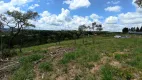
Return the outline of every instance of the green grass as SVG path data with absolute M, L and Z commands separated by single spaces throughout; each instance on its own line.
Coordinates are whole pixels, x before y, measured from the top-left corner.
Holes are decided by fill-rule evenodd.
M 131 75 L 128 71 L 122 71 L 117 68 L 115 68 L 107 64 L 103 66 L 101 70 L 102 76 L 102 80 L 114 80 L 118 79 L 123 80 L 131 80 L 132 76 Z
M 17 71 L 16 70 L 12 76 L 12 79 L 10 80 L 33 80 L 34 76 L 33 68 L 33 64 L 28 63 L 23 66 L 20 66 L 19 70 L 18 68 Z
M 94 43 L 92 42 L 92 38 L 85 38 L 86 41 L 84 45 L 82 42 L 82 39 L 78 39 L 74 45 L 74 40 L 63 41 L 59 46 L 54 43 L 42 45 L 25 48 L 23 49 L 23 53 L 19 55 L 19 60 L 20 64 L 19 68 L 15 71 L 12 77 L 13 80 L 23 80 L 28 79 L 32 80 L 35 76 L 33 70 L 34 62 L 39 60 L 43 58 L 47 58 L 45 61 L 38 64 L 38 68 L 42 71 L 40 72 L 47 72 L 46 77 L 50 80 L 54 80 L 59 76 L 63 74 L 70 78 L 73 74 L 76 76 L 72 78 L 75 80 L 96 80 L 100 79 L 105 80 L 119 80 L 117 79 L 123 80 L 127 80 L 135 78 L 136 77 L 132 74 L 135 73 L 140 75 L 141 76 L 138 71 L 142 72 L 142 46 L 142 39 L 138 38 L 120 39 L 116 39 L 112 37 L 107 37 L 98 36 L 94 37 Z M 51 46 L 74 47 L 76 51 L 71 52 L 67 52 L 62 55 L 61 59 L 57 57 L 54 58 L 50 57 L 43 56 L 44 53 L 48 56 L 49 56 L 48 52 L 48 47 L 52 47 Z M 90 71 L 94 66 L 95 68 L 94 64 L 97 64 L 98 62 L 101 66 L 100 70 L 95 74 L 91 73 Z M 120 62 L 121 65 L 122 63 L 122 68 L 118 68 L 109 64 L 112 61 L 113 60 Z M 101 59 L 104 57 L 108 57 L 110 61 L 110 62 L 108 60 L 107 63 L 101 63 Z M 119 52 L 123 52 L 125 54 L 119 54 Z M 71 72 L 69 71 L 73 71 L 74 73 L 70 74 Z M 30 75 L 26 76 L 28 72 L 29 74 Z
M 20 62 L 19 69 L 18 67 L 17 72 L 16 70 L 12 76 L 12 80 L 28 80 L 26 79 L 30 80 L 33 80 L 34 76 L 33 67 L 34 69 L 34 63 L 32 62 L 40 60 L 42 57 L 43 59 L 43 55 L 39 54 L 31 54 L 33 55 L 24 56 L 19 59 L 19 64 Z
M 39 54 L 31 54 L 33 55 L 24 56 L 19 59 L 20 64 L 24 64 L 22 65 L 29 63 L 31 63 L 40 59 L 44 57 L 43 55 Z

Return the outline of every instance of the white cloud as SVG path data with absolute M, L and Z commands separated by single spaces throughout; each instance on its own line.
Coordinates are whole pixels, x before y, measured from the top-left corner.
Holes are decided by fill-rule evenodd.
M 108 16 L 110 17 L 106 18 L 105 23 L 108 24 L 117 24 L 118 20 L 118 18 L 114 16 Z
M 52 14 L 47 11 L 45 11 L 40 14 L 41 16 L 41 17 L 35 24 L 41 28 L 41 29 L 52 30 L 59 30 L 64 29 L 73 30 L 77 30 L 79 25 L 83 25 L 83 24 L 87 25 L 91 25 L 92 22 L 95 21 L 98 23 L 102 23 L 98 20 L 102 17 L 95 14 L 92 14 L 89 16 L 82 17 L 82 16 L 75 15 L 71 16 L 70 13 L 71 12 L 67 9 L 62 8 L 61 11 L 61 13 L 57 15 L 56 14 Z
M 119 32 L 122 31 L 123 25 L 118 24 L 118 17 L 114 16 L 110 16 L 106 18 L 104 23 L 103 24 L 104 27 L 103 27 L 105 31 Z
M 132 5 L 135 5 L 133 6 L 138 7 L 135 3 L 136 0 L 132 0 Z
M 137 12 L 130 12 L 126 13 L 125 14 L 123 13 L 119 14 L 118 16 L 120 20 L 121 23 L 124 24 L 131 24 L 129 25 L 136 24 L 141 24 L 142 22 L 142 17 L 141 13 Z
M 8 10 L 13 11 L 14 10 L 21 11 L 21 7 L 27 4 L 28 3 L 34 1 L 32 0 L 12 0 L 9 2 L 5 3 L 4 1 L 0 1 L 0 14 L 6 12 Z
M 38 4 L 33 4 L 35 5 L 31 5 L 28 9 L 36 9 L 34 8 L 41 6 Z
M 121 32 L 122 30 L 125 26 L 120 24 L 105 24 L 104 22 L 103 27 L 104 25 L 103 29 L 106 31 L 117 32 Z
M 110 31 L 120 31 L 118 32 L 122 31 L 122 28 L 126 27 L 130 28 L 133 27 L 137 27 L 138 25 L 138 27 L 142 26 L 141 22 L 142 24 L 142 14 L 141 16 L 142 12 L 142 9 L 137 7 L 136 6 L 136 11 L 134 12 L 121 13 L 114 17 L 111 16 L 107 18 L 106 19 L 103 25 L 104 25 L 104 29 Z
M 119 4 L 121 2 L 119 1 L 108 1 L 107 4 Z
M 94 14 L 90 15 L 90 18 L 93 19 L 98 19 L 103 18 L 103 17 L 96 14 Z
M 90 0 L 67 0 L 62 3 L 64 4 L 68 4 L 69 5 L 69 9 L 73 10 L 83 7 L 88 7 L 92 4 L 88 1 Z
M 15 5 L 19 5 L 17 6 L 23 5 L 29 2 L 32 2 L 34 0 L 11 0 L 10 4 Z
M 105 11 L 114 12 L 120 12 L 122 8 L 119 6 L 111 6 L 106 8 L 105 7 Z

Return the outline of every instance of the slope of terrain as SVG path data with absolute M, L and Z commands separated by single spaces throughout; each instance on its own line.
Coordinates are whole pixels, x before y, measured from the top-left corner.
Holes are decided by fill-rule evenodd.
M 23 53 L 19 53 L 19 55 L 14 59 L 12 59 L 15 66 L 14 67 L 11 72 L 11 73 L 8 74 L 8 76 L 1 75 L 2 79 L 6 78 L 12 80 L 142 80 L 142 40 L 141 36 L 137 36 L 126 39 L 116 39 L 112 37 L 99 36 L 95 36 L 97 37 L 94 37 L 94 41 L 92 41 L 92 38 L 85 38 L 85 42 L 83 45 L 83 39 L 76 40 L 76 45 L 74 40 L 64 41 L 59 45 L 57 45 L 54 43 L 37 46 L 26 48 L 23 49 Z M 1 70 L 0 72 L 5 73 L 6 73 Z

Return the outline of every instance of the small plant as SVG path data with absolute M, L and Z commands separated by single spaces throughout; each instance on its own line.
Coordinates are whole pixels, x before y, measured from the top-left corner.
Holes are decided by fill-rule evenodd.
M 44 63 L 40 63 L 39 68 L 41 71 L 52 71 L 53 69 L 52 68 L 52 64 L 48 62 L 42 62 Z

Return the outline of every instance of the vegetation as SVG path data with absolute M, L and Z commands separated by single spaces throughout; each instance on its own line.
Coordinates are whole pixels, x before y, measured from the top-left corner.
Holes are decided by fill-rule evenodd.
M 126 27 L 122 29 L 123 34 L 124 33 L 133 32 L 142 32 L 142 26 L 141 28 L 137 27 L 128 28 Z
M 128 33 L 129 31 L 129 29 L 127 28 L 123 28 L 122 32 L 124 33 Z
M 30 23 L 29 20 L 37 19 L 39 13 L 31 11 L 28 11 L 24 13 L 17 11 L 7 11 L 7 13 L 3 15 L 0 15 L 0 29 L 7 25 L 11 31 L 7 32 L 1 33 L 1 51 L 0 58 L 2 58 L 0 62 L 2 67 L 0 70 L 0 79 L 3 79 L 3 74 L 8 76 L 8 80 L 66 80 L 73 80 L 71 79 L 78 80 L 118 80 L 116 79 L 125 80 L 142 80 L 142 43 L 142 35 L 134 35 L 124 34 L 126 35 L 131 37 L 117 39 L 112 36 L 118 34 L 123 36 L 125 35 L 120 33 L 101 32 L 103 31 L 102 25 L 95 22 L 92 23 L 92 26 L 80 25 L 77 31 L 55 31 L 35 30 L 23 29 L 29 27 L 35 27 L 35 25 Z M 137 28 L 133 27 L 130 29 L 125 27 L 122 31 L 123 33 L 134 32 L 141 32 L 142 28 L 137 27 Z M 141 0 L 137 0 L 136 2 L 141 8 Z M 9 16 L 13 18 L 10 20 L 4 16 Z M 96 31 L 94 31 L 96 27 Z
M 42 62 L 41 64 L 40 62 L 39 68 L 43 71 L 52 71 L 52 64 L 48 62 Z
M 82 39 L 78 39 L 76 40 L 77 44 L 73 44 L 74 40 L 70 40 L 61 42 L 57 47 L 57 45 L 53 43 L 36 46 L 31 47 L 23 49 L 23 53 L 16 57 L 19 57 L 19 65 L 14 72 L 14 74 L 12 74 L 11 79 L 15 80 L 34 79 L 46 80 L 59 79 L 61 78 L 70 80 L 71 79 L 79 79 L 88 80 L 93 79 L 109 80 L 120 79 L 125 80 L 138 79 L 142 79 L 142 74 L 140 73 L 142 68 L 142 64 L 141 66 L 142 60 L 141 56 L 142 49 L 141 51 L 142 44 L 141 46 L 142 40 L 138 37 L 140 36 L 131 35 L 131 38 L 125 39 L 116 39 L 111 36 L 107 36 L 99 35 L 100 36 L 95 36 L 95 42 L 96 43 L 92 44 L 92 36 L 84 38 L 86 40 L 85 44 L 82 43 Z

